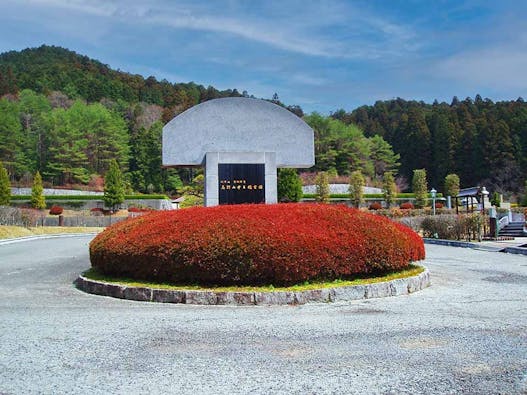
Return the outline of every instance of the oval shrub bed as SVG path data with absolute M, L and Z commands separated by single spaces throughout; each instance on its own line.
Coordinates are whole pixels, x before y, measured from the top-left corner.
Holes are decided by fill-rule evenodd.
M 365 275 L 377 274 L 404 269 L 413 261 L 424 259 L 425 254 L 423 240 L 409 228 L 385 218 L 338 205 L 296 204 L 278 204 L 274 205 L 238 205 L 155 212 L 114 224 L 97 236 L 90 244 L 90 256 L 93 267 L 102 274 L 158 282 L 212 285 L 259 285 L 264 284 L 287 285 L 316 280 L 350 279 Z

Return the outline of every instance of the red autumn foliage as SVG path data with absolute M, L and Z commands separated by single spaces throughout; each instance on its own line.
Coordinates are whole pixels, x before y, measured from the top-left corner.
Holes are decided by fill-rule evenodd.
M 445 206 L 440 202 L 436 202 L 435 204 L 435 208 L 437 209 L 441 209 Z
M 406 203 L 402 203 L 400 206 L 401 209 L 414 209 L 414 205 L 413 204 L 409 202 L 404 202 Z
M 363 274 L 381 273 L 406 268 L 411 261 L 424 260 L 425 253 L 422 239 L 410 229 L 386 218 L 339 205 L 301 204 L 279 204 L 275 205 L 236 205 L 205 208 L 201 207 L 170 211 L 157 211 L 112 225 L 94 239 L 89 246 L 92 266 L 104 274 L 160 282 L 227 285 L 236 284 L 264 284 L 285 285 L 311 280 L 325 280 L 353 278 Z
M 51 207 L 49 213 L 51 215 L 61 215 L 63 212 L 63 208 L 60 206 L 55 205 Z
M 374 202 L 369 205 L 369 210 L 377 210 L 382 209 L 382 204 L 378 202 Z
M 152 211 L 152 209 L 147 207 L 148 208 L 131 207 L 129 209 L 128 207 L 128 212 L 133 213 L 143 213 Z

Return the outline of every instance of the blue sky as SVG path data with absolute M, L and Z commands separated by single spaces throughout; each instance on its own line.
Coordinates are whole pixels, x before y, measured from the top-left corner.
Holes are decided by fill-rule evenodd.
M 330 112 L 341 108 L 351 110 L 359 106 L 397 97 L 431 102 L 435 99 L 450 102 L 454 95 L 463 98 L 478 94 L 496 100 L 527 98 L 527 1 L 393 0 L 376 1 L 242 0 L 209 1 L 127 0 L 0 0 L 0 51 L 18 50 L 43 44 L 62 46 L 94 58 L 121 70 L 176 82 L 193 82 L 222 89 L 236 88 L 259 97 L 270 98 L 275 91 L 285 104 L 298 104 L 306 111 Z

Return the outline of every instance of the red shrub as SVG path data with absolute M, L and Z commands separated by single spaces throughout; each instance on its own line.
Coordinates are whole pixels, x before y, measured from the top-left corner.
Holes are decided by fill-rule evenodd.
M 61 215 L 63 212 L 63 208 L 61 206 L 57 206 L 55 205 L 51 207 L 49 213 L 51 215 Z
M 237 205 L 206 208 L 198 207 L 182 210 L 153 212 L 137 218 L 126 220 L 109 227 L 90 243 L 91 265 L 104 274 L 161 282 L 215 284 L 266 284 L 283 285 L 318 279 L 351 278 L 361 274 L 378 273 L 405 268 L 412 261 L 423 259 L 425 254 L 423 242 L 419 236 L 408 228 L 383 217 L 348 208 L 342 205 L 292 204 L 271 205 Z
M 444 207 L 444 205 L 440 202 L 436 202 L 435 204 L 435 208 L 438 209 L 440 209 Z
M 102 216 L 103 214 L 103 209 L 101 208 L 96 207 L 91 209 L 90 210 L 91 214 L 93 214 L 95 216 Z
M 133 213 L 143 213 L 152 211 L 152 209 L 147 207 L 145 208 L 134 207 L 130 207 L 129 209 L 128 207 L 128 212 Z
M 410 202 L 404 202 L 406 203 L 402 203 L 400 206 L 401 209 L 406 209 L 404 210 L 410 209 L 414 209 L 414 205 Z
M 382 204 L 378 202 L 374 202 L 369 205 L 369 210 L 378 210 L 382 209 Z

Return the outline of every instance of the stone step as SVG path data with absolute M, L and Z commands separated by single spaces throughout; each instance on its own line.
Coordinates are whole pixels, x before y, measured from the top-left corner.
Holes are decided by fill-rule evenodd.
M 502 228 L 499 232 L 499 236 L 522 237 L 526 235 L 523 231 L 525 223 L 523 222 L 510 222 L 509 224 Z
M 525 234 L 522 232 L 506 232 L 500 231 L 499 234 L 500 238 L 501 236 L 518 237 L 525 237 Z

